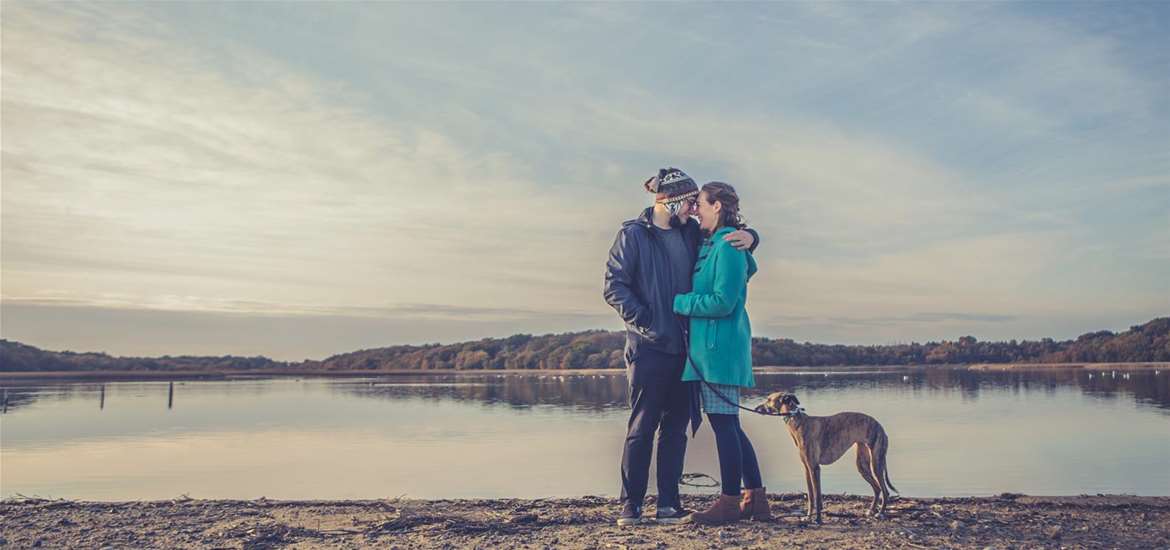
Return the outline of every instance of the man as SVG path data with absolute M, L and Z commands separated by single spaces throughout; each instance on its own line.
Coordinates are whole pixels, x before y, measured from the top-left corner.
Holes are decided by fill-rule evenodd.
M 621 466 L 623 509 L 617 521 L 618 525 L 633 525 L 642 522 L 642 506 L 647 488 L 654 433 L 658 431 L 657 456 L 657 478 L 658 496 L 656 519 L 662 523 L 678 523 L 690 513 L 681 506 L 679 487 L 687 442 L 686 427 L 692 416 L 692 386 L 680 380 L 686 360 L 685 343 L 687 320 L 673 314 L 673 296 L 691 291 L 692 274 L 702 239 L 697 222 L 690 217 L 699 193 L 697 183 L 677 168 L 664 168 L 643 184 L 647 191 L 655 194 L 654 204 L 636 218 L 623 223 L 610 250 L 605 278 L 604 297 L 624 321 L 626 328 L 625 356 L 631 409 Z M 758 235 L 748 228 L 726 236 L 736 248 L 752 250 L 758 242 Z

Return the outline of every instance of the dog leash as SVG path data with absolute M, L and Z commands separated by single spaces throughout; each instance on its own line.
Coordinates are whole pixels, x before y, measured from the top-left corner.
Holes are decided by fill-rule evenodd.
M 789 417 L 797 415 L 795 413 L 787 413 L 762 411 L 745 407 L 731 400 L 723 394 L 704 378 L 699 368 L 691 360 L 689 354 L 689 326 L 686 326 L 680 318 L 676 314 L 676 321 L 682 329 L 684 354 L 686 358 L 687 364 L 690 364 L 701 382 L 713 393 L 726 403 L 739 409 L 764 416 Z
M 683 473 L 680 478 L 679 484 L 692 487 L 707 488 L 720 487 L 720 481 L 709 475 L 704 473 Z M 693 480 L 699 480 L 702 479 L 706 479 L 710 481 L 707 483 L 697 483 Z
M 724 402 L 739 409 L 766 416 L 777 416 L 786 418 L 794 415 L 787 413 L 773 413 L 747 408 L 733 402 L 718 390 L 703 377 L 699 368 L 691 362 L 689 354 L 689 328 L 676 315 L 676 320 L 682 329 L 684 354 L 687 363 L 691 365 L 701 382 Z M 720 481 L 706 473 L 683 473 L 678 481 L 680 485 L 699 488 L 712 488 L 721 486 Z M 704 483 L 697 483 L 698 480 L 708 480 Z
M 680 326 L 683 336 L 683 345 L 685 361 L 692 366 L 699 380 L 724 402 L 739 409 L 766 416 L 774 416 L 783 417 L 786 422 L 794 413 L 766 412 L 748 408 L 733 402 L 718 390 L 704 378 L 699 368 L 691 362 L 689 354 L 689 327 L 676 315 L 676 321 Z M 679 479 L 679 485 L 701 488 L 713 488 L 722 485 L 719 480 L 705 473 L 682 473 Z M 697 480 L 710 480 L 705 483 L 696 483 Z

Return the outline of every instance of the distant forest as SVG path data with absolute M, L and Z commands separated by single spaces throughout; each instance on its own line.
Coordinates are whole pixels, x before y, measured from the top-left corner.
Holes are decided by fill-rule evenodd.
M 363 350 L 328 357 L 324 361 L 281 362 L 262 357 L 193 357 L 127 358 L 98 353 L 53 352 L 7 340 L 0 340 L 0 371 L 155 370 L 207 370 L 224 371 L 289 369 L 335 371 L 370 370 L 455 370 L 623 368 L 624 334 L 620 332 L 590 331 L 536 336 L 525 334 L 445 345 L 395 346 Z M 799 343 L 789 339 L 753 338 L 753 363 L 758 366 L 817 366 L 1010 363 L 1154 362 L 1170 361 L 1170 316 L 1119 332 L 1101 331 L 1084 334 L 1074 340 L 1058 341 L 1047 338 L 1035 341 L 982 342 L 968 335 L 953 341 L 870 346 Z
M 104 353 L 51 352 L 10 340 L 0 340 L 0 372 L 55 371 L 129 371 L 152 370 L 226 371 L 286 368 L 300 363 L 289 364 L 264 357 L 248 357 L 226 356 L 215 357 L 201 356 L 167 356 L 155 358 L 115 357 Z
M 753 364 L 757 366 L 831 366 L 1034 362 L 1038 363 L 1170 361 L 1170 317 L 1154 320 L 1121 333 L 1102 331 L 1085 334 L 1074 340 L 1057 341 L 1047 338 L 1036 341 L 981 342 L 968 335 L 954 341 L 868 346 L 798 343 L 790 339 L 753 338 Z M 359 351 L 333 356 L 321 362 L 322 368 L 331 370 L 396 369 L 576 369 L 624 367 L 623 356 L 624 332 L 591 331 L 580 333 L 534 336 L 522 334 L 500 339 L 488 339 L 451 345 L 397 346 Z

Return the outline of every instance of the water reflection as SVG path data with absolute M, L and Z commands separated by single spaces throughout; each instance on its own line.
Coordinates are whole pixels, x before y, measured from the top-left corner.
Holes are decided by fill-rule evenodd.
M 1106 400 L 1131 399 L 1140 405 L 1154 407 L 1170 415 L 1170 374 L 1148 370 L 1127 372 L 1066 369 L 996 371 L 979 371 L 956 368 L 925 367 L 856 371 L 835 371 L 757 372 L 757 387 L 745 392 L 745 400 L 750 402 L 771 392 L 870 388 L 875 390 L 906 389 L 956 394 L 963 400 L 977 400 L 983 391 L 1009 391 L 1016 394 L 1031 392 L 1054 392 L 1063 388 L 1075 388 L 1090 397 Z M 337 383 L 336 390 L 363 397 L 397 399 L 406 396 L 497 404 L 501 403 L 518 408 L 548 405 L 588 411 L 602 411 L 626 407 L 626 378 L 621 372 L 597 375 L 445 375 Z
M 551 405 L 585 411 L 605 411 L 626 406 L 626 377 L 620 373 L 585 375 L 519 375 L 449 376 L 384 380 L 376 382 L 366 381 L 335 384 L 337 391 L 370 398 L 398 399 L 406 396 L 479 402 L 489 404 L 505 404 L 514 408 L 529 408 L 534 406 Z
M 186 493 L 199 498 L 373 498 L 406 494 L 418 498 L 526 497 L 617 494 L 617 463 L 626 423 L 626 378 L 618 373 L 553 373 L 281 378 L 165 382 L 27 382 L 5 388 L 8 411 L 0 419 L 0 497 L 21 494 L 107 500 L 171 498 Z M 1170 481 L 1164 458 L 1170 454 L 1170 372 L 1087 372 L 1083 370 L 974 371 L 936 367 L 759 372 L 758 387 L 744 395 L 748 405 L 769 391 L 797 391 L 813 415 L 855 409 L 877 417 L 891 435 L 891 476 L 907 494 L 926 496 L 992 494 L 1007 491 L 1040 494 L 1121 493 L 1165 495 Z M 745 413 L 743 421 L 765 466 L 766 485 L 780 491 L 802 491 L 802 473 L 782 422 Z M 689 445 L 687 472 L 718 472 L 710 429 L 702 429 Z M 847 460 L 824 470 L 828 490 L 863 494 L 869 490 Z
M 906 388 L 958 394 L 962 399 L 977 400 L 981 391 L 1009 390 L 1014 393 L 1039 391 L 1054 392 L 1062 388 L 1075 388 L 1090 397 L 1106 400 L 1131 399 L 1140 405 L 1153 407 L 1170 414 L 1170 371 L 1139 370 L 1129 371 L 1091 371 L 1084 369 L 1054 369 L 986 371 L 938 367 L 892 367 L 883 369 L 774 371 L 757 372 L 757 387 L 745 392 L 745 402 L 774 391 L 820 390 L 869 387 L 876 390 Z M 408 396 L 507 405 L 511 407 L 556 406 L 582 411 L 604 411 L 626 407 L 627 393 L 626 378 L 622 371 L 598 374 L 487 374 L 469 373 L 378 377 L 357 379 L 333 378 L 335 391 L 367 398 L 397 399 Z M 3 412 L 8 413 L 41 400 L 68 401 L 94 394 L 98 410 L 105 410 L 107 396 L 105 383 L 54 383 L 27 381 L 3 388 Z M 166 392 L 166 410 L 174 409 L 176 382 L 171 381 Z M 263 392 L 264 385 L 236 385 L 224 391 Z

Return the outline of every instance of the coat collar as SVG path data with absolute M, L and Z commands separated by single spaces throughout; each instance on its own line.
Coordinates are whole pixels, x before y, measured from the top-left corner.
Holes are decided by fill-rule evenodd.
M 626 223 L 636 223 L 649 229 L 654 227 L 653 220 L 653 206 L 645 208 L 637 218 Z M 697 230 L 698 223 L 694 218 L 688 217 L 683 227 L 694 226 Z
M 713 242 L 716 237 L 721 237 L 733 232 L 736 231 L 736 228 L 728 226 L 724 226 L 719 228 L 711 235 L 706 238 L 706 242 Z

